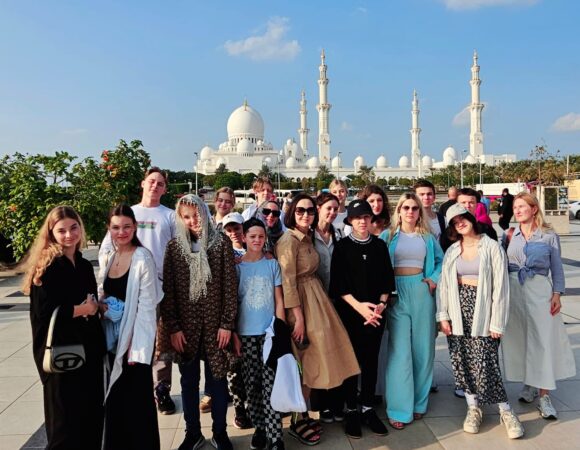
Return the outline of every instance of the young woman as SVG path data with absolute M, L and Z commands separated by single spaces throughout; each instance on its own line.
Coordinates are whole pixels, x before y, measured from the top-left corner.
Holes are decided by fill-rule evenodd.
M 346 202 L 348 191 L 347 184 L 343 181 L 338 179 L 334 179 L 329 186 L 329 192 L 337 198 L 339 206 L 337 214 L 335 219 L 333 222 L 333 226 L 339 239 L 345 236 L 345 224 L 344 220 L 346 217 Z
M 320 263 L 317 272 L 327 293 L 329 292 L 330 280 L 330 269 L 333 250 L 336 243 L 342 236 L 334 226 L 334 222 L 337 216 L 339 208 L 339 202 L 337 197 L 329 193 L 322 193 L 316 199 L 319 220 L 314 231 L 314 246 L 320 258 Z
M 264 252 L 269 252 L 273 254 L 275 246 L 279 239 L 284 234 L 284 229 L 281 220 L 281 210 L 277 203 L 273 201 L 266 201 L 260 205 L 255 216 L 259 219 L 266 225 L 267 235 L 266 245 L 264 247 Z
M 557 419 L 557 413 L 550 400 L 549 391 L 556 389 L 556 381 L 574 376 L 576 372 L 575 361 L 560 313 L 561 305 L 560 295 L 564 293 L 565 283 L 559 238 L 550 225 L 545 222 L 536 197 L 527 193 L 521 193 L 515 196 L 513 207 L 515 218 L 519 225 L 503 239 L 506 244 L 509 262 L 510 302 L 509 320 L 502 343 L 507 380 L 523 382 L 525 387 L 520 394 L 520 400 L 531 403 L 541 391 L 538 408 L 543 419 Z
M 234 192 L 231 188 L 224 186 L 216 191 L 215 195 L 215 199 L 214 203 L 216 212 L 213 218 L 213 221 L 217 229 L 222 229 L 224 224 L 222 222 L 224 217 L 232 212 L 235 204 L 235 196 Z
M 414 193 L 405 193 L 400 198 L 396 207 L 392 228 L 379 236 L 387 243 L 392 264 L 394 268 L 398 298 L 391 307 L 387 308 L 387 323 L 389 334 L 386 375 L 386 398 L 388 422 L 396 429 L 401 429 L 414 420 L 420 419 L 427 411 L 429 393 L 432 382 L 433 373 L 435 320 L 435 301 L 433 297 L 440 274 L 443 254 L 438 242 L 432 234 L 420 200 Z
M 354 438 L 362 438 L 361 421 L 377 435 L 386 435 L 388 431 L 373 409 L 373 404 L 376 386 L 379 351 L 384 327 L 383 313 L 389 296 L 395 287 L 394 275 L 386 244 L 370 233 L 372 213 L 370 205 L 365 200 L 354 200 L 347 208 L 347 220 L 352 228 L 352 233 L 337 243 L 332 257 L 331 280 L 331 296 L 336 299 L 336 308 L 348 333 L 361 369 L 360 381 L 361 391 L 360 401 L 362 405 L 360 415 L 357 408 L 358 375 L 351 377 L 344 382 L 343 387 L 347 407 L 345 426 L 345 431 L 348 436 Z
M 119 205 L 111 210 L 108 219 L 108 228 L 115 250 L 101 259 L 99 276 L 101 308 L 106 335 L 110 361 L 112 368 L 105 403 L 105 431 L 104 448 L 111 450 L 124 447 L 156 450 L 160 448 L 157 415 L 153 390 L 153 375 L 151 366 L 157 329 L 156 318 L 156 307 L 163 297 L 152 254 L 142 246 L 136 235 L 137 223 L 133 210 L 128 205 Z
M 235 323 L 237 308 L 237 279 L 231 242 L 224 234 L 214 229 L 202 200 L 196 196 L 189 194 L 180 198 L 176 205 L 177 221 L 177 237 L 169 242 L 165 255 L 163 288 L 165 296 L 161 306 L 160 344 L 161 358 L 175 356 L 181 374 L 182 402 L 187 432 L 181 448 L 190 449 L 201 447 L 205 440 L 201 432 L 199 402 L 200 359 L 203 357 L 210 370 L 208 383 L 211 389 L 212 401 L 211 411 L 213 423 L 212 429 L 213 433 L 212 444 L 220 450 L 232 450 L 232 445 L 226 432 L 227 392 L 226 376 L 230 361 L 228 346 Z
M 83 258 L 79 248 L 85 244 L 85 233 L 82 220 L 71 206 L 57 206 L 50 211 L 39 232 L 29 254 L 22 290 L 31 300 L 30 315 L 33 338 L 32 346 L 35 361 L 43 387 L 45 424 L 48 441 L 46 449 L 67 449 L 80 448 L 97 450 L 101 448 L 103 425 L 103 358 L 106 352 L 104 334 L 98 317 L 97 286 L 93 268 L 90 262 Z M 73 371 L 62 373 L 46 373 L 43 368 L 43 360 L 48 331 L 52 315 L 58 306 L 59 310 L 52 342 L 65 345 L 81 343 L 84 347 L 86 360 L 83 366 Z
M 498 242 L 481 233 L 474 216 L 460 204 L 454 204 L 447 211 L 447 218 L 454 243 L 445 254 L 440 281 L 437 292 L 437 319 L 440 323 L 442 332 L 447 336 L 451 362 L 455 379 L 455 389 L 461 389 L 465 394 L 468 408 L 463 427 L 466 433 L 478 433 L 482 419 L 481 405 L 498 403 L 501 421 L 505 426 L 510 439 L 522 438 L 524 430 L 517 416 L 510 407 L 502 379 L 498 355 L 500 339 L 505 330 L 508 318 L 509 300 L 509 287 L 506 257 Z
M 288 324 L 293 328 L 292 336 L 295 354 L 302 367 L 303 383 L 305 387 L 305 397 L 308 398 L 309 389 L 330 389 L 340 386 L 344 380 L 360 372 L 353 349 L 346 332 L 316 273 L 319 263 L 319 258 L 313 244 L 313 233 L 318 221 L 318 212 L 312 198 L 306 194 L 299 194 L 294 199 L 285 218 L 285 224 L 288 230 L 278 241 L 276 249 L 282 273 L 284 300 Z M 290 431 L 291 435 L 306 445 L 314 445 L 320 441 L 320 424 L 310 419 L 305 412 L 301 418 L 293 416 Z
M 237 354 L 242 357 L 242 373 L 247 393 L 250 416 L 255 429 L 250 448 L 257 449 L 283 450 L 284 446 L 281 414 L 272 408 L 270 400 L 275 377 L 275 372 L 265 364 L 262 357 L 264 344 L 266 339 L 266 331 L 272 322 L 274 316 L 285 322 L 285 314 L 282 293 L 282 285 L 280 267 L 275 259 L 267 259 L 264 255 L 264 246 L 266 242 L 266 228 L 263 222 L 253 217 L 244 223 L 244 240 L 248 250 L 236 268 L 240 282 L 238 290 L 239 309 L 236 333 L 234 333 L 234 344 Z
M 389 228 L 391 219 L 390 214 L 390 208 L 387 196 L 383 190 L 377 185 L 372 184 L 366 186 L 360 194 L 360 198 L 367 201 L 371 206 L 373 214 L 370 231 L 372 235 L 379 236 L 384 231 Z

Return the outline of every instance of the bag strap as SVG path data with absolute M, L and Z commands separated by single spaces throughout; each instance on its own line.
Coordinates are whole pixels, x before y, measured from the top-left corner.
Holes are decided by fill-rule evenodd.
M 507 232 L 506 235 L 506 250 L 508 246 L 509 248 L 509 245 L 513 236 L 515 229 L 514 227 L 510 227 Z
M 60 305 L 55 308 L 55 309 L 52 314 L 51 318 L 47 335 L 46 348 L 49 349 L 52 347 L 52 341 L 54 329 L 59 309 L 60 309 Z

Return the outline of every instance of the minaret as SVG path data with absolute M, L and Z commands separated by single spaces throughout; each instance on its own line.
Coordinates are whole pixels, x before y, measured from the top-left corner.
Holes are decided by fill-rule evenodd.
M 417 168 L 418 172 L 418 177 L 422 177 L 422 169 L 420 147 L 420 142 L 419 144 L 421 130 L 419 127 L 419 116 L 418 97 L 415 89 L 413 93 L 412 110 L 412 128 L 410 129 L 411 137 L 411 166 Z
M 301 93 L 300 110 L 300 128 L 298 129 L 300 145 L 304 153 L 305 159 L 308 159 L 308 136 L 309 130 L 307 127 L 307 115 L 305 93 L 303 89 Z
M 319 158 L 320 164 L 329 167 L 330 161 L 330 149 L 329 120 L 329 112 L 331 105 L 327 103 L 327 88 L 329 80 L 326 75 L 327 67 L 325 63 L 325 54 L 323 49 L 321 55 L 321 64 L 319 67 L 320 76 L 318 81 L 319 87 L 319 104 L 316 106 L 319 113 L 319 136 L 318 140 L 319 152 Z
M 470 108 L 471 115 L 470 144 L 470 154 L 477 159 L 484 154 L 483 147 L 482 118 L 482 110 L 485 106 L 480 101 L 480 89 L 481 81 L 479 77 L 479 73 L 478 56 L 476 51 L 474 51 L 473 58 L 473 65 L 471 69 L 472 77 L 470 81 L 472 98 Z

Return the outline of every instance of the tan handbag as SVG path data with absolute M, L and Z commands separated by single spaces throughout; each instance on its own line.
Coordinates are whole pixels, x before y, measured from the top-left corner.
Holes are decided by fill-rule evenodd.
M 48 373 L 63 373 L 73 371 L 83 366 L 86 360 L 84 347 L 82 344 L 64 345 L 52 345 L 53 334 L 57 316 L 60 306 L 53 311 L 51 318 L 47 338 L 43 361 L 43 370 Z

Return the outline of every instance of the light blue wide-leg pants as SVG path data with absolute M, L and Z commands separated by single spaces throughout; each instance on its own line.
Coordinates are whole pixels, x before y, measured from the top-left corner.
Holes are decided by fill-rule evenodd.
M 423 413 L 427 412 L 428 398 L 433 376 L 433 366 L 435 347 L 433 336 L 435 332 L 435 300 L 429 292 L 428 285 L 422 281 L 423 274 L 408 276 L 396 276 L 396 283 L 398 294 L 398 300 L 391 306 L 387 308 L 387 323 L 389 334 L 386 374 L 386 392 L 387 414 L 389 419 L 406 423 L 412 422 L 414 413 Z

